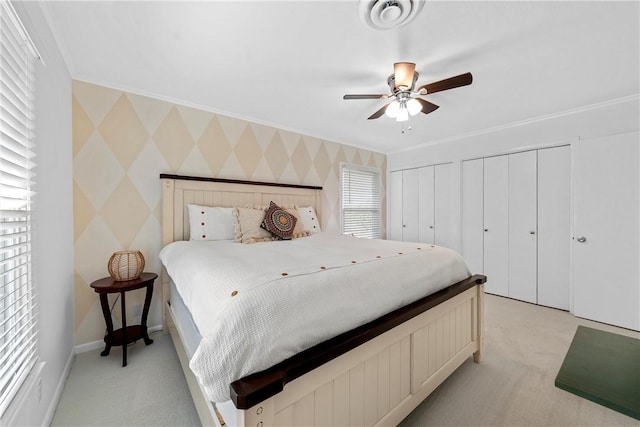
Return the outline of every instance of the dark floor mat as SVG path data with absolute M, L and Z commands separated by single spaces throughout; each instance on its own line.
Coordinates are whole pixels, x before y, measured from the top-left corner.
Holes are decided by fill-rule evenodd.
M 557 387 L 602 405 L 611 409 L 640 420 L 640 340 L 620 335 L 585 327 L 579 326 L 555 381 Z

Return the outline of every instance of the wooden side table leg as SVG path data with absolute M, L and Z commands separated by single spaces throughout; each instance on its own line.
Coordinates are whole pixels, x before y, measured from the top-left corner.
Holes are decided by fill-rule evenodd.
M 153 343 L 153 340 L 149 338 L 148 333 L 147 326 L 147 322 L 148 314 L 153 293 L 153 279 L 147 286 L 145 298 L 141 320 L 141 326 L 143 335 L 143 339 L 146 345 Z
M 104 339 L 106 345 L 104 350 L 99 354 L 102 356 L 108 356 L 114 339 L 113 328 L 113 324 L 109 308 L 108 297 L 106 293 L 101 293 L 99 296 L 102 310 L 105 321 L 107 328 L 107 333 Z
M 126 314 L 125 295 L 125 290 L 120 293 L 121 297 L 121 306 L 122 328 L 122 337 L 123 343 L 122 347 L 123 351 L 123 363 L 122 365 L 124 368 L 127 364 L 127 348 L 128 344 L 127 333 Z

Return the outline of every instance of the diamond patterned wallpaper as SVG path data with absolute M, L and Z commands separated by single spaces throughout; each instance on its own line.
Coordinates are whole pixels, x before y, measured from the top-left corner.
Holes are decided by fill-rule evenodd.
M 323 230 L 330 232 L 339 232 L 339 173 L 340 161 L 379 167 L 386 176 L 386 155 L 241 120 L 79 81 L 73 81 L 74 218 L 75 250 L 75 313 L 76 345 L 103 339 L 105 326 L 97 296 L 89 286 L 92 281 L 108 275 L 106 263 L 115 250 L 140 249 L 146 258 L 145 270 L 159 273 L 161 268 L 157 257 L 161 247 L 161 200 L 160 173 L 168 173 L 324 186 L 323 211 L 321 215 Z M 161 324 L 159 286 L 156 287 L 148 325 Z M 132 305 L 143 303 L 143 290 L 127 294 L 128 322 L 140 320 L 132 316 Z M 116 303 L 114 310 L 114 324 L 120 316 Z

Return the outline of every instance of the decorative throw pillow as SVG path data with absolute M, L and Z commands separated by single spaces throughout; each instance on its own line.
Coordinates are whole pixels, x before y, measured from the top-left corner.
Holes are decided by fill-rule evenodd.
M 278 205 L 283 209 L 290 214 L 296 218 L 296 222 L 291 239 L 295 239 L 309 236 L 312 234 L 304 229 L 304 225 L 300 218 L 297 205 Z M 247 204 L 244 208 L 261 209 L 265 211 L 270 207 L 264 206 L 251 204 Z
M 261 209 L 243 208 L 234 208 L 235 226 L 235 242 L 248 243 L 271 241 L 275 240 L 273 236 L 268 231 L 261 228 L 261 224 L 265 216 L 265 211 Z
M 313 234 L 321 232 L 320 224 L 314 208 L 311 206 L 307 207 L 299 207 L 297 208 L 300 220 L 303 224 L 303 228 L 307 233 Z
M 234 239 L 234 225 L 233 208 L 213 207 L 188 204 L 190 232 L 190 240 L 230 240 Z
M 268 209 L 266 210 L 264 218 L 261 224 L 261 228 L 267 230 L 277 238 L 283 240 L 290 240 L 294 232 L 295 225 L 297 221 L 297 218 L 283 209 L 272 201 L 271 201 Z

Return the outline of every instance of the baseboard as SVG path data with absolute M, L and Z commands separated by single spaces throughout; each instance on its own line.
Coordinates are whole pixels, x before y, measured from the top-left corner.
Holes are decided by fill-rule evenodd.
M 100 349 L 104 347 L 104 340 L 98 340 L 92 342 L 76 345 L 74 349 L 75 354 L 79 354 L 95 350 Z M 160 325 L 156 325 L 148 327 L 148 332 L 151 333 L 163 330 L 161 323 Z
M 50 426 L 61 397 L 75 357 L 75 351 L 71 351 L 62 374 L 59 381 L 51 400 L 49 407 L 45 415 L 42 426 Z

